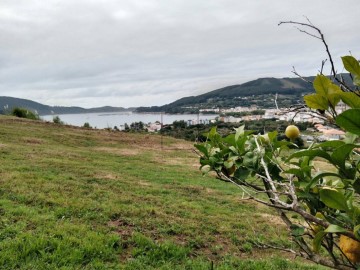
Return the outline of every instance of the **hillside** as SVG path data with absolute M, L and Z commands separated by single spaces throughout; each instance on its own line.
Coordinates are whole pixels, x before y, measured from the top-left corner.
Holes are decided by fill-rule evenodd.
M 16 107 L 20 107 L 25 108 L 34 112 L 36 112 L 40 115 L 63 114 L 89 113 L 106 112 L 113 112 L 130 111 L 134 109 L 132 108 L 127 109 L 120 107 L 111 107 L 109 106 L 94 108 L 87 109 L 79 107 L 50 106 L 29 100 L 11 97 L 0 96 L 0 113 L 3 113 L 7 111 L 11 111 L 12 108 Z
M 139 112 L 191 113 L 198 113 L 200 109 L 237 107 L 241 106 L 248 107 L 254 105 L 261 108 L 273 108 L 275 105 L 274 100 L 275 94 L 279 94 L 277 100 L 279 107 L 286 107 L 303 102 L 302 96 L 307 93 L 314 92 L 313 85 L 299 78 L 260 78 L 243 84 L 229 86 L 208 92 L 199 96 L 184 97 L 169 104 L 158 106 L 131 108 L 105 106 L 96 108 L 87 109 L 79 107 L 50 106 L 41 104 L 30 100 L 10 97 L 0 96 L 0 115 L 8 112 L 15 107 L 22 107 L 38 113 L 40 115 L 63 114 L 91 113 L 132 111 Z M 351 80 L 348 74 L 341 74 L 347 83 L 350 85 Z M 313 81 L 314 77 L 305 77 L 304 80 Z
M 285 107 L 302 102 L 302 97 L 303 95 L 314 91 L 312 84 L 309 83 L 299 78 L 260 78 L 255 80 L 238 85 L 227 86 L 198 96 L 185 97 L 164 106 L 142 107 L 137 108 L 137 112 L 153 112 L 180 113 L 188 112 L 193 113 L 197 113 L 199 109 L 218 108 L 218 107 L 225 108 L 255 105 L 264 108 L 275 107 L 274 100 L 275 94 L 279 94 L 278 103 L 280 107 Z M 348 74 L 342 74 L 345 80 L 350 82 Z M 315 77 L 305 77 L 304 80 L 313 81 Z
M 280 221 L 269 209 L 242 199 L 237 188 L 209 177 L 202 177 L 198 169 L 198 158 L 192 151 L 192 143 L 156 135 L 111 132 L 71 127 L 4 116 L 0 116 L 0 151 L 1 155 L 0 172 L 0 214 L 0 269 L 182 269 L 209 269 L 213 262 L 214 269 L 323 269 L 293 259 L 287 261 L 287 255 L 278 251 L 259 249 L 255 243 L 264 243 L 289 246 L 287 233 Z

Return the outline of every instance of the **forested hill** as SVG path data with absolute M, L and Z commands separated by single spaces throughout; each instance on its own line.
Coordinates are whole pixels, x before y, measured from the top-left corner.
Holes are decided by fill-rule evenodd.
M 314 92 L 313 85 L 300 78 L 260 78 L 243 84 L 229 86 L 212 91 L 198 96 L 184 97 L 172 103 L 163 106 L 143 107 L 136 108 L 138 112 L 160 112 L 160 111 L 168 113 L 183 113 L 187 112 L 191 113 L 195 113 L 200 109 L 221 107 L 223 108 L 241 106 L 262 105 L 265 107 L 270 107 L 275 105 L 273 100 L 276 93 L 279 95 L 279 103 L 283 102 L 282 106 L 287 106 L 295 103 L 302 99 L 301 96 L 306 93 Z M 305 79 L 312 82 L 315 77 L 306 77 Z
M 25 99 L 10 97 L 0 96 L 0 113 L 10 112 L 13 108 L 18 107 L 25 108 L 34 112 L 36 112 L 40 115 L 61 114 L 91 113 L 104 112 L 115 112 L 128 111 L 132 110 L 131 108 L 127 109 L 120 107 L 111 107 L 109 106 L 94 108 L 87 109 L 79 107 L 74 107 L 52 106 L 44 105 L 40 103 Z

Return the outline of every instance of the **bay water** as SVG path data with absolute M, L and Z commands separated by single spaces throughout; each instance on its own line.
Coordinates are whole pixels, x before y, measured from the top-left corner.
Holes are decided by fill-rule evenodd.
M 90 124 L 91 127 L 100 129 L 107 128 L 114 128 L 114 126 L 121 128 L 126 123 L 129 125 L 134 122 L 142 122 L 146 124 L 151 123 L 158 121 L 164 124 L 170 124 L 176 121 L 183 120 L 187 122 L 190 121 L 194 124 L 200 122 L 206 122 L 214 119 L 219 115 L 211 114 L 206 115 L 202 114 L 172 114 L 150 113 L 117 112 L 112 113 L 97 113 L 75 114 L 49 115 L 41 116 L 41 119 L 48 121 L 53 121 L 54 116 L 59 116 L 61 121 L 62 121 L 66 124 L 77 126 L 83 126 L 86 122 Z

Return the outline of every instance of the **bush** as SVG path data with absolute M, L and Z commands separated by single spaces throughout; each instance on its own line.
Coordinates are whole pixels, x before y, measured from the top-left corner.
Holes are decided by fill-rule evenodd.
M 39 116 L 33 112 L 27 109 L 23 108 L 16 107 L 11 111 L 11 115 L 21 118 L 25 118 L 35 120 L 39 120 Z
M 60 118 L 59 116 L 55 116 L 53 117 L 53 121 L 56 125 L 57 124 L 63 125 L 64 123 Z
M 92 128 L 90 124 L 87 122 L 85 122 L 83 126 L 85 128 Z

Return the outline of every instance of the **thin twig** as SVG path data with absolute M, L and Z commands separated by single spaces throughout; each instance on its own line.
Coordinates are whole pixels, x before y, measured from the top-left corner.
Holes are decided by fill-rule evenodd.
M 297 72 L 294 66 L 293 65 L 293 70 L 291 72 L 297 76 L 302 80 L 308 83 L 312 84 L 314 83 L 306 79 Z
M 296 27 L 299 31 L 321 40 L 325 47 L 326 52 L 330 61 L 331 69 L 331 74 L 329 75 L 333 75 L 335 80 L 341 85 L 343 91 L 347 91 L 354 92 L 350 87 L 337 78 L 336 74 L 337 74 L 332 56 L 330 52 L 329 47 L 322 32 L 318 27 L 314 26 L 307 17 L 305 17 L 309 23 L 305 23 L 293 21 L 282 21 L 277 25 L 279 26 L 283 24 L 291 24 L 303 26 L 308 27 L 316 31 L 319 35 L 319 36 L 310 33 L 297 27 Z
M 323 60 L 322 61 L 321 68 L 319 72 L 321 74 L 323 74 L 323 69 L 325 64 L 327 60 L 327 59 Z
M 255 244 L 258 248 L 262 248 L 264 249 L 266 248 L 279 250 L 291 253 L 297 255 L 299 254 L 295 251 L 294 250 L 282 247 L 275 246 L 266 244 L 261 244 L 261 245 L 256 243 Z

